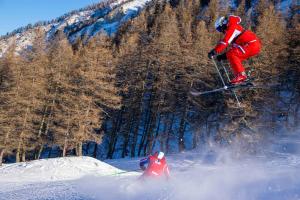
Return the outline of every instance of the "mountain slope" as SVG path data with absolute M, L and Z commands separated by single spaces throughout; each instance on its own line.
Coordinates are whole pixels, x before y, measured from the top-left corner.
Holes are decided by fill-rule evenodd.
M 119 26 L 128 20 L 137 16 L 140 12 L 150 0 L 113 0 L 115 1 L 106 2 L 90 8 L 91 9 L 84 9 L 81 11 L 75 11 L 58 18 L 52 22 L 48 23 L 40 23 L 33 27 L 30 26 L 24 29 L 25 30 L 21 29 L 15 33 L 11 35 L 5 37 L 5 36 L 0 39 L 0 58 L 15 41 L 16 43 L 16 50 L 19 52 L 29 47 L 30 47 L 35 36 L 35 29 L 41 29 L 46 32 L 47 40 L 53 37 L 57 31 L 62 31 L 66 34 L 70 41 L 70 42 L 74 42 L 78 38 L 83 38 L 88 39 L 93 36 L 99 32 L 103 31 L 110 35 L 114 33 L 118 30 Z

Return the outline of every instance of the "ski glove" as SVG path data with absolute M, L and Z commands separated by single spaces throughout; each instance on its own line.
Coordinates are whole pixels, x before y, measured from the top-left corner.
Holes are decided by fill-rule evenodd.
M 216 53 L 214 49 L 212 50 L 208 53 L 208 58 L 211 59 L 216 55 Z
M 224 60 L 228 60 L 227 59 L 226 53 L 219 55 L 216 57 L 217 61 L 219 61 L 219 62 Z
M 145 171 L 147 167 L 145 166 L 149 164 L 149 157 L 146 158 L 140 160 L 140 168 L 144 171 Z

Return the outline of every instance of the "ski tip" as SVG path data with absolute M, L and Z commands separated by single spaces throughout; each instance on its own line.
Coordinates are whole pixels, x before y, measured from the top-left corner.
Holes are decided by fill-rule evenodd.
M 202 94 L 200 92 L 190 91 L 190 94 L 194 96 L 198 96 Z

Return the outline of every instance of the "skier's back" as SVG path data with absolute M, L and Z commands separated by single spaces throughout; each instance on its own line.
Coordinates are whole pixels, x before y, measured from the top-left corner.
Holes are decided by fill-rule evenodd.
M 144 172 L 141 178 L 145 178 L 149 177 L 154 178 L 160 178 L 164 177 L 168 179 L 170 176 L 169 169 L 167 164 L 166 159 L 163 152 L 156 152 L 152 155 L 148 156 L 148 157 L 141 160 L 140 161 L 140 167 Z

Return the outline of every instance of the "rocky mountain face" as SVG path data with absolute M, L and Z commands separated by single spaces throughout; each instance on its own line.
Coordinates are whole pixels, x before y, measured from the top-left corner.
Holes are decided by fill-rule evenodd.
M 75 11 L 66 14 L 56 19 L 49 22 L 39 22 L 34 25 L 30 25 L 20 28 L 5 36 L 0 37 L 0 57 L 4 54 L 11 45 L 15 43 L 17 52 L 20 52 L 25 49 L 30 47 L 35 36 L 35 31 L 38 29 L 45 31 L 46 37 L 47 40 L 52 38 L 58 31 L 63 31 L 67 36 L 70 42 L 74 43 L 78 38 L 87 40 L 100 32 L 105 32 L 109 35 L 113 34 L 117 31 L 119 26 L 125 22 L 137 16 L 139 13 L 151 0 L 113 0 L 111 1 L 104 1 L 94 5 Z

